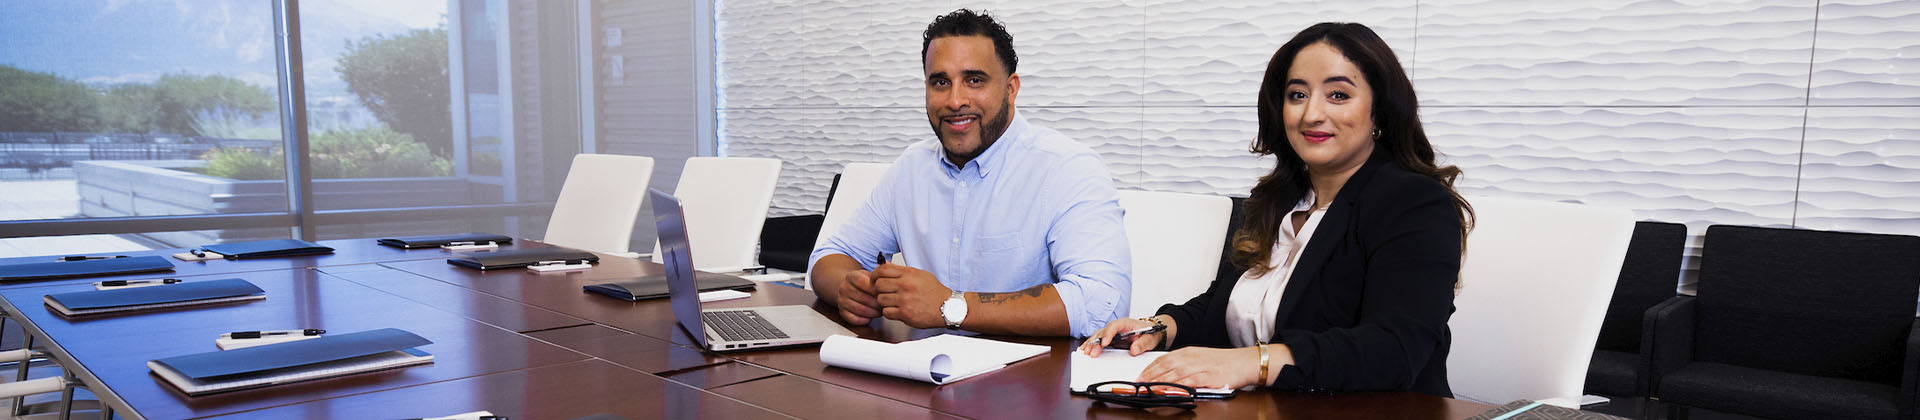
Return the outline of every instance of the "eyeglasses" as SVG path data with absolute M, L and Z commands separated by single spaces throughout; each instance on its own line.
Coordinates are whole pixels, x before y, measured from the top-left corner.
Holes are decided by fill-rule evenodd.
M 1087 396 L 1098 401 L 1138 408 L 1172 407 L 1191 410 L 1195 408 L 1194 399 L 1195 389 L 1191 387 L 1172 383 L 1160 382 L 1141 383 L 1126 381 L 1108 381 L 1089 385 L 1085 391 Z

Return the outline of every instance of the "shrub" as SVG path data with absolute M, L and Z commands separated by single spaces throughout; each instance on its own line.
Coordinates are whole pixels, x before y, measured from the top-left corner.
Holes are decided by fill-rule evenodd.
M 382 127 L 327 131 L 311 138 L 309 158 L 313 177 L 317 179 L 362 178 L 436 177 L 451 175 L 452 165 L 449 160 L 432 155 L 424 145 L 407 135 Z M 267 154 L 241 148 L 215 148 L 201 157 L 209 162 L 204 174 L 239 180 L 282 179 L 285 167 L 283 151 L 278 148 Z

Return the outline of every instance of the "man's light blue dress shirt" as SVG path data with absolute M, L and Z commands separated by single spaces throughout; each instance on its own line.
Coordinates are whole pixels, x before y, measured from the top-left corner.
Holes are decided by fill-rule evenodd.
M 1072 335 L 1085 338 L 1113 319 L 1125 317 L 1129 308 L 1131 261 L 1115 187 L 1099 154 L 1055 130 L 1032 126 L 1017 111 L 1006 132 L 983 154 L 958 168 L 946 159 L 939 139 L 924 140 L 909 147 L 894 163 L 867 201 L 809 258 L 809 267 L 828 254 L 850 255 L 868 271 L 876 267 L 875 255 L 903 253 L 906 264 L 933 273 L 946 287 L 963 292 L 1013 292 L 1044 284 L 1053 283 L 1066 309 Z

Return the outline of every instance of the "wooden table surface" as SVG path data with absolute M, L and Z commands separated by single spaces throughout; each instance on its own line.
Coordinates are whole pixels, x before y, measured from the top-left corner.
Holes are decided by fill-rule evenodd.
M 659 264 L 607 255 L 592 270 L 542 274 L 520 269 L 481 271 L 446 264 L 449 253 L 438 250 L 397 250 L 366 239 L 322 242 L 337 249 L 332 256 L 177 264 L 179 272 L 117 278 L 246 278 L 269 292 L 262 302 L 73 320 L 49 313 L 40 302 L 44 294 L 88 289 L 97 278 L 16 284 L 0 287 L 0 307 L 26 320 L 31 333 L 51 339 L 64 361 L 74 360 L 101 385 L 94 390 L 105 402 L 122 401 L 146 418 L 188 418 L 221 415 L 268 418 L 381 418 L 438 416 L 483 410 L 515 418 L 571 418 L 606 412 L 628 418 L 1062 418 L 1160 418 L 1175 416 L 1286 419 L 1358 418 L 1465 419 L 1494 407 L 1484 404 L 1403 392 L 1314 395 L 1285 392 L 1244 392 L 1232 399 L 1203 401 L 1190 413 L 1172 409 L 1142 410 L 1111 406 L 1066 392 L 1068 353 L 1078 341 L 1065 338 L 984 337 L 1049 346 L 1053 350 L 995 372 L 943 386 L 827 366 L 819 361 L 817 345 L 727 353 L 699 351 L 674 319 L 667 299 L 629 302 L 584 292 L 582 286 L 663 272 Z M 146 360 L 213 350 L 212 339 L 223 331 L 322 327 L 333 333 L 400 327 L 436 342 L 421 349 L 436 355 L 435 365 L 194 398 L 183 396 L 147 373 Z M 762 283 L 750 298 L 704 304 L 706 308 L 800 304 L 831 314 L 808 290 Z M 848 328 L 864 338 L 896 343 L 944 333 L 884 320 Z M 518 241 L 518 248 L 545 247 L 537 242 Z

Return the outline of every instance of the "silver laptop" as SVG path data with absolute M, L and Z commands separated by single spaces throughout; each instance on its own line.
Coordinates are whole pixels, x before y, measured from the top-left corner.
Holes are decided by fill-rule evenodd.
M 690 243 L 681 204 L 674 196 L 649 188 L 673 312 L 679 323 L 705 350 L 722 351 L 819 343 L 832 335 L 855 336 L 851 331 L 804 305 L 769 306 L 702 310 L 690 250 Z

